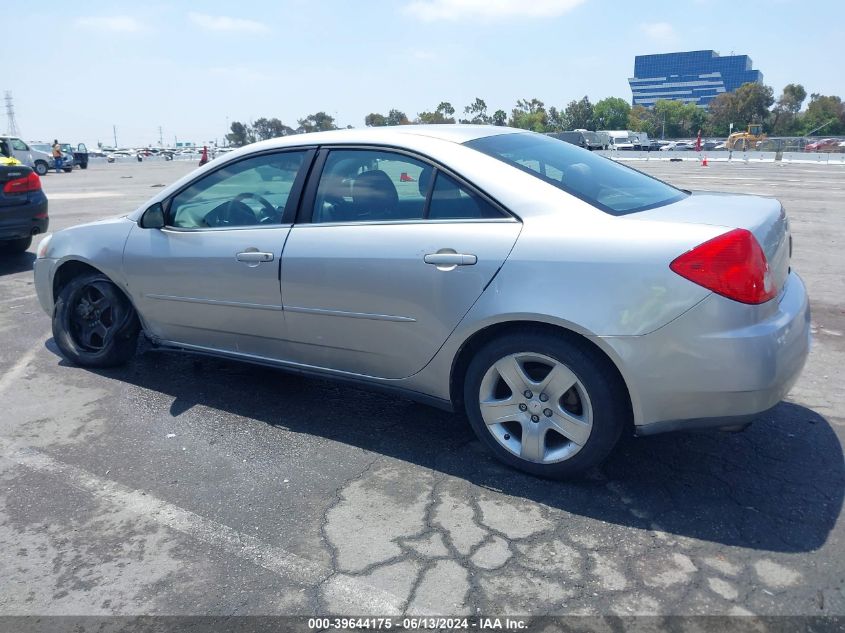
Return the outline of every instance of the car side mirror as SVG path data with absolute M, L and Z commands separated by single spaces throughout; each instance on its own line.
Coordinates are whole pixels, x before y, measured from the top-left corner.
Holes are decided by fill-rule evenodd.
M 146 209 L 139 221 L 139 227 L 147 229 L 160 229 L 165 226 L 165 222 L 163 205 L 159 202 Z

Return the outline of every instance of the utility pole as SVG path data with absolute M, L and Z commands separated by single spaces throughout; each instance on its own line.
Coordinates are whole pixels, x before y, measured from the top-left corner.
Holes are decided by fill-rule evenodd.
M 14 112 L 13 99 L 11 91 L 6 91 L 5 96 L 7 119 L 7 134 L 10 136 L 20 136 L 20 131 L 17 125 Z
M 160 126 L 158 127 L 159 133 L 159 143 L 160 147 L 163 147 L 163 134 L 162 127 Z
M 118 148 L 117 141 L 116 125 L 113 125 L 113 132 L 114 144 L 114 148 L 116 149 Z

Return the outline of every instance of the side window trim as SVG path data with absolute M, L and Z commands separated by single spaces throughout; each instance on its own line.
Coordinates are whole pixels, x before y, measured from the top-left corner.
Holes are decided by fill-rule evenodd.
M 308 179 L 295 220 L 296 224 L 312 224 L 313 211 L 318 188 L 330 149 L 321 147 L 318 151 L 316 158 L 313 162 Z
M 431 173 L 427 189 L 424 207 L 423 220 L 428 222 L 430 215 L 430 211 L 435 182 L 440 171 L 438 167 L 434 166 Z
M 308 173 L 313 163 L 317 148 L 312 145 L 281 148 L 249 154 L 232 161 L 228 161 L 188 182 L 179 189 L 168 196 L 162 203 L 165 213 L 165 229 L 182 232 L 231 230 L 247 228 L 277 228 L 293 223 L 293 217 L 301 201 L 302 191 L 305 185 Z M 173 200 L 186 190 L 200 181 L 225 168 L 243 161 L 252 159 L 262 156 L 267 156 L 294 152 L 304 152 L 303 161 L 290 192 L 282 217 L 281 224 L 262 226 L 258 225 L 247 227 L 177 227 L 173 225 L 172 206 Z
M 432 172 L 424 205 L 424 214 L 422 219 L 396 222 L 392 223 L 449 222 L 479 222 L 521 221 L 520 218 L 496 200 L 455 172 L 443 167 L 440 163 L 424 155 L 403 148 L 387 145 L 367 145 L 357 144 L 343 145 L 333 144 L 319 147 L 316 159 L 313 163 L 300 201 L 300 205 L 294 223 L 300 225 L 312 224 L 314 205 L 320 181 L 329 153 L 334 150 L 353 150 L 391 152 L 407 156 L 431 166 Z M 429 220 L 430 205 L 438 172 L 453 178 L 462 187 L 490 205 L 501 214 L 501 218 L 487 218 L 483 219 L 461 218 L 437 220 Z M 386 224 L 382 221 L 356 222 L 353 224 Z

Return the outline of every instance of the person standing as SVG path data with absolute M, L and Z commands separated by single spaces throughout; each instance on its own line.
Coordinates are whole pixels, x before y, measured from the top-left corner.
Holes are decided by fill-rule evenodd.
M 52 155 L 54 159 L 54 163 L 56 171 L 56 173 L 60 173 L 63 163 L 63 156 L 62 151 L 57 139 L 54 139 L 54 142 L 52 146 Z

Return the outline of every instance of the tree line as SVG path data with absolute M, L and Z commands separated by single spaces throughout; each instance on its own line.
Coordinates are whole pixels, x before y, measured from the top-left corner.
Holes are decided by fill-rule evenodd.
M 479 97 L 463 108 L 462 115 L 456 115 L 456 109 L 450 102 L 442 101 L 433 110 L 420 112 L 412 119 L 399 109 L 392 108 L 386 114 L 374 112 L 365 116 L 364 124 L 369 127 L 393 125 L 466 123 L 517 127 L 543 133 L 576 129 L 599 130 L 627 129 L 647 133 L 651 136 L 674 138 L 695 136 L 700 129 L 705 136 L 727 136 L 732 123 L 734 131 L 743 130 L 748 123 L 761 123 L 768 134 L 779 136 L 800 136 L 816 133 L 827 135 L 845 134 L 845 105 L 840 97 L 811 94 L 806 109 L 802 109 L 808 95 L 801 84 L 788 84 L 776 100 L 772 88 L 763 84 L 745 83 L 734 92 L 718 94 L 706 108 L 674 100 L 658 100 L 651 109 L 640 105 L 631 106 L 624 98 L 609 97 L 594 103 L 586 96 L 579 100 L 573 100 L 561 110 L 536 98 L 518 100 L 509 114 L 500 109 L 490 113 L 485 101 Z M 297 120 L 297 128 L 285 125 L 277 118 L 261 118 L 251 123 L 233 122 L 226 138 L 230 144 L 240 146 L 257 141 L 293 134 L 339 129 L 333 117 L 321 111 Z

